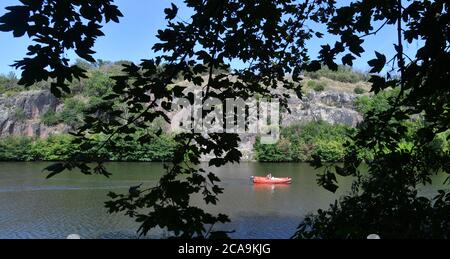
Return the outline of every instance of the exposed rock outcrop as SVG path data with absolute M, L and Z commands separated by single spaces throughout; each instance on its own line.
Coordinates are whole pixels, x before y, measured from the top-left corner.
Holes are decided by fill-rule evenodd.
M 293 124 L 310 122 L 313 121 L 324 121 L 333 124 L 343 124 L 355 127 L 362 120 L 362 116 L 354 109 L 354 104 L 356 96 L 357 95 L 345 92 L 326 91 L 324 92 L 311 92 L 302 98 L 304 99 L 292 98 L 289 101 L 289 108 L 291 109 L 291 113 L 286 113 L 282 114 L 282 126 L 288 126 Z
M 55 111 L 59 105 L 58 99 L 52 95 L 49 91 L 43 90 L 33 91 L 22 92 L 12 96 L 0 95 L 0 137 L 13 136 L 25 136 L 45 138 L 51 134 L 56 134 L 66 132 L 69 128 L 65 125 L 47 126 L 41 123 L 41 116 L 49 111 Z

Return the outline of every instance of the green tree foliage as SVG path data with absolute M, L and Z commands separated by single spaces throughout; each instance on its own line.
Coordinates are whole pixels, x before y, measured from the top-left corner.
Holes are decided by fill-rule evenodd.
M 338 162 L 343 160 L 344 156 L 344 144 L 350 140 L 350 136 L 355 131 L 351 128 L 344 125 L 334 125 L 324 122 L 311 122 L 309 123 L 289 126 L 281 130 L 281 138 L 278 143 L 269 145 L 260 143 L 258 138 L 254 147 L 257 160 L 263 162 L 308 162 L 313 160 L 317 156 L 326 162 Z
M 63 161 L 68 159 L 75 154 L 82 151 L 80 145 L 73 143 L 73 136 L 67 135 L 52 135 L 44 139 L 37 139 L 29 137 L 8 137 L 0 139 L 0 161 Z M 178 148 L 173 136 L 164 134 L 155 138 L 154 141 L 141 145 L 136 141 L 129 141 L 120 143 L 116 143 L 115 150 L 98 149 L 98 154 L 103 156 L 106 161 L 153 161 L 157 162 L 166 161 L 172 161 L 174 152 Z M 103 136 L 93 136 L 100 141 L 106 138 Z
M 52 111 L 48 111 L 42 115 L 40 119 L 43 124 L 48 126 L 52 126 L 56 125 L 62 121 L 60 119 L 56 112 Z
M 14 137 L 12 138 L 6 138 L 0 140 L 0 161 L 28 161 L 32 160 L 32 156 L 30 152 L 32 145 L 32 139 L 24 137 Z
M 69 135 L 53 135 L 45 139 L 40 139 L 33 141 L 30 151 L 29 150 L 31 160 L 36 161 L 62 161 L 68 159 L 79 147 L 72 144 L 72 137 Z
M 83 116 L 86 109 L 86 105 L 85 101 L 79 99 L 73 98 L 64 101 L 64 107 L 62 111 L 60 112 L 59 116 L 60 120 L 66 124 L 71 126 L 74 128 L 76 128 L 82 124 L 84 120 Z
M 260 144 L 260 140 L 258 138 L 254 147 L 255 151 L 256 159 L 262 162 L 289 162 L 293 161 L 290 149 L 291 149 L 289 140 L 283 138 L 276 144 Z
M 77 64 L 82 63 L 87 72 L 87 78 L 76 80 L 69 84 L 69 85 L 72 90 L 72 94 L 66 96 L 61 100 L 63 107 L 60 112 L 50 111 L 42 115 L 41 120 L 45 125 L 55 125 L 59 123 L 64 123 L 75 129 L 83 124 L 84 118 L 84 113 L 91 108 L 101 104 L 103 97 L 111 93 L 114 82 L 111 77 L 119 75 L 120 73 L 121 66 L 105 61 L 101 61 L 99 65 L 78 61 Z
M 355 107 L 357 111 L 363 114 L 367 114 L 371 111 L 381 112 L 386 111 L 391 107 L 391 104 L 399 94 L 399 89 L 388 90 L 382 91 L 374 95 L 368 96 L 360 96 L 356 99 L 355 103 Z

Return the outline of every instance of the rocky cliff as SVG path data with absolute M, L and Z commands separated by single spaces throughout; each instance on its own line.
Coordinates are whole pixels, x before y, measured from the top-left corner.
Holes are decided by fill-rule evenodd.
M 288 126 L 294 124 L 315 121 L 325 121 L 331 124 L 343 124 L 355 127 L 362 120 L 362 116 L 354 109 L 354 106 L 356 95 L 348 92 L 331 91 L 317 92 L 311 91 L 301 99 L 295 98 L 291 98 L 289 101 L 289 106 L 291 110 L 291 113 L 286 113 L 282 114 L 282 126 Z
M 49 91 L 45 91 L 32 91 L 22 92 L 12 96 L 0 95 L 0 137 L 11 136 L 34 136 L 44 138 L 52 134 L 62 133 L 67 131 L 68 127 L 64 125 L 58 125 L 50 127 L 41 123 L 41 116 L 47 112 L 57 110 L 60 105 L 57 99 Z
M 56 111 L 61 109 L 61 105 L 58 101 L 49 91 L 42 90 L 40 91 L 30 91 L 19 93 L 13 96 L 0 95 L 0 137 L 11 136 L 32 136 L 41 138 L 45 138 L 51 134 L 57 134 L 68 132 L 69 128 L 68 126 L 61 124 L 54 126 L 47 126 L 41 123 L 41 118 L 47 111 Z M 290 114 L 286 113 L 282 114 L 282 126 L 288 126 L 294 124 L 315 121 L 325 121 L 332 124 L 343 124 L 354 126 L 362 120 L 362 116 L 354 109 L 354 103 L 356 95 L 350 92 L 330 90 L 329 91 L 317 92 L 312 91 L 305 95 L 303 99 L 293 98 L 289 99 Z M 242 135 L 240 149 L 243 154 L 243 160 L 253 160 L 253 147 L 256 137 L 255 135 Z M 204 160 L 208 159 L 207 155 Z

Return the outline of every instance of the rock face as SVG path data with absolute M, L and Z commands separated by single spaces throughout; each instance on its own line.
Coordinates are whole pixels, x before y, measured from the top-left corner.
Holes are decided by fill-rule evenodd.
M 316 121 L 324 121 L 333 124 L 345 124 L 354 127 L 362 120 L 362 116 L 358 112 L 354 110 L 354 104 L 356 95 L 345 92 L 326 91 L 324 92 L 309 92 L 303 99 L 291 98 L 289 102 L 289 108 L 291 109 L 291 113 L 282 114 L 282 126 L 288 126 L 294 124 Z
M 41 138 L 45 138 L 52 134 L 58 134 L 67 132 L 71 129 L 66 125 L 47 126 L 40 122 L 42 115 L 49 111 L 56 111 L 61 109 L 61 105 L 55 97 L 48 91 L 43 90 L 41 91 L 33 91 L 23 92 L 11 97 L 0 95 L 0 137 L 13 136 L 33 136 Z M 282 120 L 282 126 L 287 126 L 295 124 L 304 123 L 315 121 L 325 121 L 332 124 L 345 124 L 351 126 L 355 126 L 362 120 L 362 116 L 354 109 L 354 103 L 356 95 L 352 93 L 339 91 L 325 91 L 323 92 L 309 92 L 303 99 L 293 98 L 289 99 L 289 107 L 292 113 L 285 113 L 281 114 Z M 256 135 L 248 134 L 241 134 L 241 139 L 240 150 L 243 155 L 243 160 L 254 160 L 253 146 L 256 139 Z M 211 156 L 204 156 L 202 160 L 209 160 Z M 172 119 L 176 120 L 176 116 Z
M 55 111 L 59 104 L 57 99 L 49 91 L 43 90 L 39 91 L 32 91 L 22 92 L 14 96 L 10 96 L 0 95 L 0 137 L 13 136 L 25 136 L 45 138 L 51 134 L 56 134 L 65 132 L 69 129 L 66 125 L 46 126 L 40 120 L 42 115 L 49 111 Z

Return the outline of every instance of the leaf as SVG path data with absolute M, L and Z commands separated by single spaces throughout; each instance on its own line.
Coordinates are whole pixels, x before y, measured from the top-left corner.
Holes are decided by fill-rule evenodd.
M 344 65 L 353 66 L 353 60 L 357 59 L 351 54 L 349 54 L 345 55 L 342 59 L 343 66 Z
M 324 34 L 320 32 L 316 32 L 315 34 L 317 38 L 321 38 L 325 35 Z
M 220 182 L 220 179 L 213 173 L 209 173 L 208 176 L 208 178 L 213 185 L 215 182 Z
M 175 18 L 178 12 L 178 7 L 172 3 L 171 4 L 171 8 L 168 8 L 164 9 L 164 14 L 165 12 L 166 16 L 165 18 L 168 20 L 171 20 Z
M 66 169 L 63 163 L 57 163 L 49 166 L 42 170 L 45 171 L 49 171 L 50 173 L 51 174 L 47 175 L 46 179 L 48 179 L 60 173 Z
M 353 173 L 350 171 L 348 171 L 341 167 L 337 166 L 335 166 L 335 170 L 338 175 L 346 177 L 344 176 L 349 176 Z
M 141 185 L 135 186 L 130 187 L 128 192 L 131 197 L 138 197 L 140 194 L 140 189 L 142 185 L 143 184 L 139 184 Z
M 329 191 L 333 193 L 335 193 L 338 188 L 337 181 L 335 174 L 330 171 L 327 168 L 324 173 L 320 175 L 318 175 L 317 183 L 324 188 Z
M 369 66 L 373 67 L 372 68 L 370 71 L 370 73 L 380 73 L 383 69 L 386 63 L 386 59 L 385 55 L 379 53 L 375 51 L 376 57 L 376 59 L 371 59 L 373 60 L 368 61 Z
M 320 62 L 316 60 L 311 62 L 306 66 L 305 70 L 308 72 L 315 72 L 321 69 L 322 66 Z

